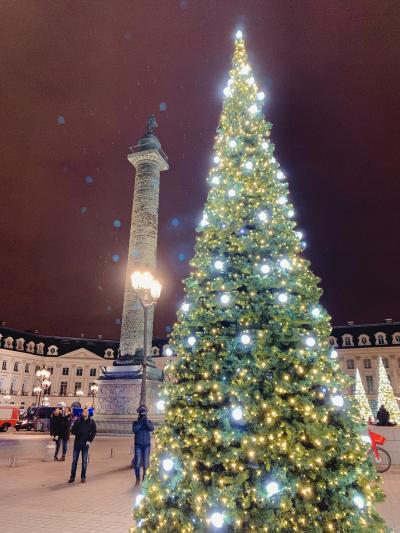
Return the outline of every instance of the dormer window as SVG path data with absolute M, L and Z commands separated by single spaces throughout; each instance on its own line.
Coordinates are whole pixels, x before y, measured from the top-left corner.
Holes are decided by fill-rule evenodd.
M 392 343 L 395 344 L 400 344 L 400 332 L 397 332 L 392 335 Z
M 342 336 L 343 344 L 344 347 L 350 346 L 354 346 L 353 339 L 352 335 L 348 334 L 346 334 Z
M 338 347 L 337 340 L 334 336 L 330 336 L 328 340 L 330 346 L 333 347 Z
M 53 356 L 57 356 L 58 354 L 58 347 L 54 345 L 52 345 L 48 348 L 47 353 L 47 355 Z
M 23 351 L 24 349 L 25 340 L 22 338 L 20 338 L 16 340 L 16 349 L 19 351 Z
M 26 352 L 30 353 L 34 353 L 35 351 L 35 343 L 33 341 L 29 341 L 26 348 Z
M 377 332 L 375 335 L 375 344 L 378 345 L 386 345 L 387 343 L 386 338 L 386 334 L 382 332 Z
M 13 349 L 13 345 L 14 339 L 11 337 L 7 337 L 4 342 L 4 348 L 9 349 Z
M 37 346 L 36 353 L 42 355 L 43 355 L 44 345 L 44 344 L 45 343 L 41 342 L 36 345 Z
M 364 346 L 372 344 L 370 342 L 369 336 L 365 334 L 361 334 L 358 338 L 358 345 L 360 346 Z

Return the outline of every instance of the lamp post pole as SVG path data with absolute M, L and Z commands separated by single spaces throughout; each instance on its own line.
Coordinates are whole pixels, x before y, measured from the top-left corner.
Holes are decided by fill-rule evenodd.
M 92 407 L 93 409 L 94 405 L 95 396 L 98 391 L 99 386 L 96 384 L 92 384 L 94 385 L 91 385 L 90 389 L 92 393 Z
M 142 378 L 140 394 L 139 407 L 141 406 L 146 407 L 147 397 L 147 359 L 149 351 L 148 327 L 148 315 L 149 311 L 157 302 L 160 296 L 162 285 L 148 272 L 134 272 L 131 277 L 132 282 L 132 286 L 136 294 L 143 309 L 144 317 L 143 357 L 142 372 Z

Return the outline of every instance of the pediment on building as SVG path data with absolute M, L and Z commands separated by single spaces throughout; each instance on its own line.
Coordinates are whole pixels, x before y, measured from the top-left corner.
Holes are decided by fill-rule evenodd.
M 92 352 L 84 348 L 80 348 L 76 350 L 75 350 L 63 355 L 59 356 L 60 359 L 77 360 L 91 360 L 99 362 L 100 361 L 104 361 L 104 358 L 103 358 Z

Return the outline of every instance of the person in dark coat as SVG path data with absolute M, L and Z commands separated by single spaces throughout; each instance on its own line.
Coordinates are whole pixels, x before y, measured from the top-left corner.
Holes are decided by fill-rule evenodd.
M 377 413 L 377 419 L 378 421 L 376 425 L 381 426 L 392 426 L 396 424 L 392 422 L 390 422 L 390 415 L 389 413 L 383 404 L 382 404 L 379 409 Z
M 79 455 L 82 454 L 81 480 L 82 484 L 86 482 L 86 472 L 87 468 L 89 447 L 95 438 L 96 432 L 96 425 L 93 419 L 89 415 L 88 408 L 85 407 L 79 420 L 74 423 L 71 429 L 71 432 L 75 437 L 73 453 L 73 458 L 70 478 L 68 483 L 73 483 L 75 479 Z
M 53 436 L 53 439 L 56 443 L 56 448 L 54 457 L 54 461 L 58 461 L 58 454 L 62 443 L 63 445 L 63 449 L 62 454 L 61 461 L 64 461 L 67 447 L 66 441 L 69 436 L 69 433 L 66 426 L 64 417 L 59 408 L 56 408 L 52 414 L 50 420 L 50 435 Z
M 154 426 L 151 420 L 147 419 L 147 415 L 148 409 L 144 406 L 140 406 L 137 410 L 138 414 L 138 420 L 133 422 L 132 429 L 134 436 L 134 465 L 136 481 L 136 486 L 140 485 L 140 478 L 141 468 L 143 468 L 143 475 L 142 480 L 144 480 L 149 463 L 151 443 L 151 434 L 154 430 Z

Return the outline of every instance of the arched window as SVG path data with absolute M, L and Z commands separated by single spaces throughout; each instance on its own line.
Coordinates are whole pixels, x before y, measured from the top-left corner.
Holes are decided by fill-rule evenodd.
M 4 342 L 4 348 L 9 349 L 13 349 L 13 345 L 14 339 L 10 336 L 6 338 Z
M 343 347 L 355 346 L 354 345 L 353 339 L 352 335 L 348 334 L 344 334 L 342 337 Z
M 395 332 L 392 336 L 392 343 L 395 344 L 400 344 L 400 332 Z
M 35 353 L 35 343 L 33 341 L 29 341 L 27 344 L 26 348 L 26 352 L 31 353 Z
M 52 346 L 49 346 L 47 351 L 47 355 L 53 356 L 57 356 L 58 354 L 58 347 L 54 345 L 50 345 Z
M 386 334 L 382 332 L 377 332 L 375 335 L 375 344 L 378 345 L 386 345 L 387 343 L 386 338 Z
M 338 347 L 337 340 L 334 336 L 330 336 L 328 340 L 329 343 L 331 347 Z
M 111 359 L 115 358 L 114 357 L 114 350 L 110 348 L 107 348 L 105 351 L 105 353 L 104 358 Z
M 16 349 L 19 351 L 23 351 L 24 349 L 25 340 L 22 338 L 20 338 L 16 340 Z
M 358 345 L 360 346 L 371 345 L 369 336 L 365 334 L 361 334 L 358 338 Z

